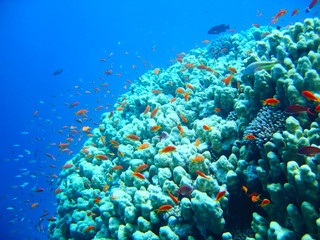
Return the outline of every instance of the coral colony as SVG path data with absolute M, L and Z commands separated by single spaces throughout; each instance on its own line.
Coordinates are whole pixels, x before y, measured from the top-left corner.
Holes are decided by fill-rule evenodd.
M 219 38 L 218 42 L 192 50 L 187 54 L 181 54 L 176 63 L 167 69 L 150 70 L 139 78 L 131 87 L 130 91 L 119 98 L 112 112 L 103 113 L 98 129 L 88 129 L 92 134 L 78 154 L 67 162 L 60 173 L 56 195 L 58 204 L 57 213 L 50 221 L 50 238 L 55 240 L 72 239 L 252 239 L 260 240 L 271 239 L 320 239 L 320 220 L 319 216 L 320 198 L 319 184 L 320 178 L 319 164 L 320 160 L 320 120 L 318 116 L 320 97 L 320 53 L 320 21 L 316 17 L 280 30 L 269 27 L 253 28 L 247 31 Z M 224 40 L 228 41 L 226 48 Z

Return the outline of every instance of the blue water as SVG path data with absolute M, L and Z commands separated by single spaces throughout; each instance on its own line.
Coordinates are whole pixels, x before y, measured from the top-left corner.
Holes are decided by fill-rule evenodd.
M 129 90 L 130 84 L 127 80 L 133 81 L 147 71 L 156 68 L 165 68 L 171 65 L 176 54 L 189 51 L 197 46 L 204 46 L 203 40 L 213 40 L 218 36 L 208 35 L 207 31 L 214 25 L 226 23 L 236 32 L 250 28 L 253 24 L 266 25 L 272 22 L 270 18 L 282 9 L 289 11 L 275 25 L 283 27 L 307 17 L 315 17 L 320 8 L 319 4 L 307 15 L 304 10 L 309 4 L 310 0 L 258 1 L 249 0 L 211 1 L 144 1 L 71 0 L 67 1 L 57 0 L 0 0 L 0 70 L 1 92 L 0 97 L 1 121 L 1 146 L 0 217 L 1 239 L 47 239 L 47 218 L 55 215 L 55 197 L 53 192 L 56 188 L 56 179 L 52 178 L 52 174 L 59 175 L 60 168 L 71 157 L 78 152 L 87 137 L 82 133 L 82 139 L 78 141 L 80 134 L 76 134 L 69 147 L 73 153 L 61 152 L 52 143 L 66 142 L 69 129 L 62 129 L 63 126 L 86 126 L 95 127 L 94 122 L 99 123 L 100 114 L 111 109 L 119 95 Z M 75 112 L 81 109 L 89 110 L 87 122 L 80 124 L 75 121 Z M 300 8 L 300 14 L 292 18 L 291 13 L 295 8 Z M 80 102 L 78 106 L 70 109 L 66 104 Z M 63 68 L 62 74 L 53 77 L 53 72 Z M 111 64 L 113 73 L 109 76 L 102 72 L 110 69 Z M 40 203 L 37 207 L 30 209 L 31 203 Z M 107 83 L 108 87 L 104 92 L 101 83 Z M 45 153 L 52 154 L 57 160 L 47 157 Z M 39 188 L 44 188 L 44 192 L 34 192 Z M 93 110 L 103 104 L 103 109 Z M 262 17 L 258 16 L 258 9 L 262 12 Z M 94 87 L 98 87 L 101 91 L 95 92 Z M 45 212 L 49 213 L 46 217 L 41 217 Z M 40 112 L 33 117 L 35 110 Z M 56 168 L 48 167 L 54 163 Z M 101 58 L 107 59 L 102 63 Z

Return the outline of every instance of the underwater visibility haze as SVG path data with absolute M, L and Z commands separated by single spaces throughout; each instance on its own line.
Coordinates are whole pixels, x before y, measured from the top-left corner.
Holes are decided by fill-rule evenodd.
M 262 239 L 320 239 L 320 117 L 320 25 L 318 0 L 252 1 L 123 1 L 1 0 L 0 5 L 0 34 L 1 124 L 0 239 L 78 239 L 82 240 L 97 239 L 212 239 L 217 240 Z

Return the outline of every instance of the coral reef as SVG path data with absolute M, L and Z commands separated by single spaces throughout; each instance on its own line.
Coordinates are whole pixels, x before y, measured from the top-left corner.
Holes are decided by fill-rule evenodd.
M 88 139 L 79 153 L 67 162 L 72 166 L 61 171 L 57 188 L 62 189 L 56 196 L 58 204 L 56 220 L 50 223 L 50 238 L 55 240 L 72 239 L 295 239 L 319 239 L 320 231 L 319 209 L 320 205 L 319 183 L 320 179 L 320 130 L 319 105 L 320 87 L 319 70 L 320 20 L 316 19 L 305 19 L 303 23 L 296 23 L 285 29 L 279 30 L 263 27 L 231 35 L 224 35 L 207 47 L 194 49 L 177 63 L 157 74 L 152 71 L 147 72 L 132 85 L 130 91 L 119 98 L 114 111 L 102 114 L 100 126 L 92 131 L 93 136 Z M 119 103 L 123 105 L 122 109 L 116 109 Z

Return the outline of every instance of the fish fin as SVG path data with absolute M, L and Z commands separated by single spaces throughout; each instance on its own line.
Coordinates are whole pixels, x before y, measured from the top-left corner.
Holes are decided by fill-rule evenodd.
M 309 114 L 314 115 L 316 115 L 308 110 L 311 110 L 309 109 L 311 108 L 307 108 L 306 110 Z

